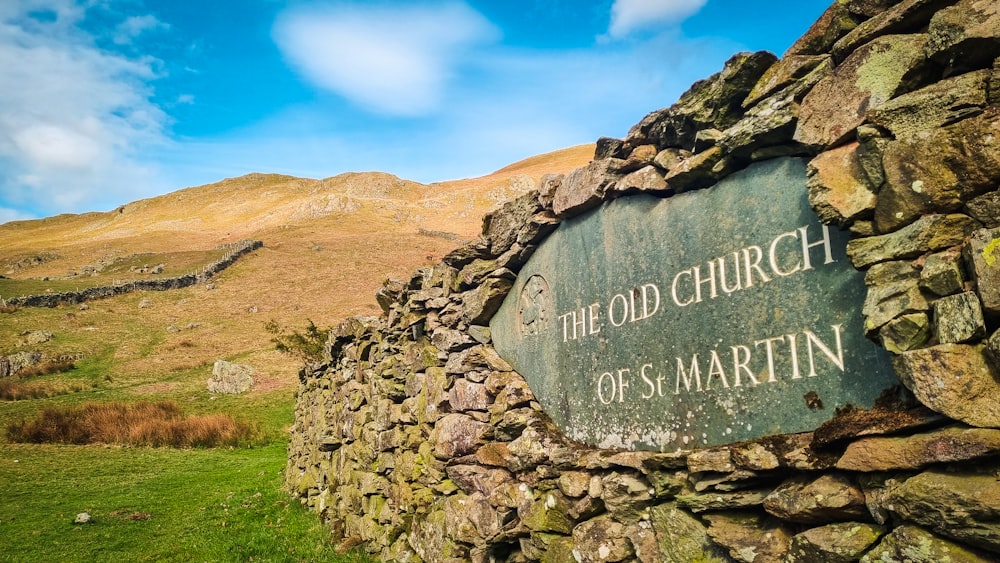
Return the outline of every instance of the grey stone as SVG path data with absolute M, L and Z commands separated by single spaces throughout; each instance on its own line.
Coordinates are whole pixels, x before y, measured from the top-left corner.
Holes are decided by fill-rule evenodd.
M 714 543 L 708 535 L 706 526 L 698 519 L 671 503 L 650 508 L 650 523 L 657 536 L 660 560 L 664 563 L 689 563 L 693 561 L 701 561 L 705 563 L 721 563 L 729 561 L 726 551 Z
M 997 32 L 1000 27 L 1000 14 L 995 3 L 988 0 L 962 0 L 955 5 L 942 9 L 934 14 L 928 27 L 929 41 L 926 49 L 928 57 L 946 66 L 950 72 L 957 74 L 966 70 L 984 67 L 1000 55 L 1000 36 Z
M 926 313 L 919 312 L 915 313 L 903 314 L 894 318 L 879 329 L 879 338 L 885 348 L 890 352 L 897 354 L 922 347 L 929 339 L 931 332 L 931 325 L 930 320 Z
M 713 128 L 723 130 L 731 126 L 742 117 L 742 103 L 767 69 L 777 61 L 777 56 L 764 50 L 752 53 L 737 53 L 727 60 L 722 71 L 706 79 L 696 82 L 688 91 L 681 95 L 674 109 L 689 116 L 699 126 L 697 129 Z M 659 144 L 662 149 L 669 145 Z
M 575 547 L 573 554 L 578 563 L 590 563 L 624 561 L 635 553 L 631 542 L 625 535 L 626 527 L 607 516 L 607 514 L 578 524 L 573 530 L 572 534 Z
M 735 158 L 748 158 L 754 153 L 764 148 L 792 144 L 792 138 L 800 109 L 795 99 L 795 91 L 782 91 L 762 101 L 746 112 L 745 116 L 723 132 L 718 140 L 718 145 Z
M 863 304 L 862 311 L 865 334 L 872 334 L 895 319 L 908 315 L 921 313 L 929 310 L 930 306 L 919 289 L 917 278 L 907 281 L 901 281 L 879 285 L 870 288 Z
M 490 244 L 490 252 L 498 256 L 511 248 L 517 240 L 518 236 L 530 217 L 542 210 L 538 202 L 538 192 L 531 191 L 517 198 L 504 203 L 500 208 L 483 218 L 483 235 Z
M 826 563 L 849 563 L 857 561 L 868 549 L 878 541 L 885 532 L 881 526 L 857 522 L 846 522 L 826 525 L 804 531 L 794 537 L 785 563 L 811 563 L 819 561 Z
M 617 521 L 628 523 L 634 523 L 639 521 L 641 514 L 651 503 L 655 491 L 648 482 L 633 475 L 623 473 L 613 472 L 602 479 L 602 493 L 601 498 L 604 502 L 608 513 Z
M 75 524 L 88 524 L 93 523 L 93 519 L 90 513 L 86 512 L 81 512 L 76 515 L 73 522 Z
M 677 506 L 695 513 L 710 511 L 727 510 L 743 508 L 750 508 L 760 506 L 772 491 L 772 489 L 765 489 L 761 490 L 750 490 L 724 493 L 714 492 L 703 494 L 684 494 L 677 497 Z
M 732 461 L 731 452 L 729 448 L 716 448 L 712 449 L 702 450 L 692 452 L 687 458 L 687 470 L 693 473 L 700 472 L 730 472 L 736 469 Z
M 560 218 L 568 218 L 582 213 L 599 205 L 604 198 L 607 190 L 615 180 L 608 170 L 610 163 L 610 159 L 594 161 L 584 167 L 576 169 L 565 176 L 560 184 L 556 188 L 553 201 L 553 213 Z
M 462 294 L 463 317 L 468 324 L 483 324 L 491 319 L 494 314 L 499 308 L 510 289 L 512 285 L 512 280 L 505 278 L 489 278 L 476 288 Z
M 539 190 L 538 200 L 540 205 L 546 210 L 551 211 L 556 191 L 561 184 L 566 175 L 563 174 L 547 174 L 542 177 Z
M 993 370 L 1000 371 L 1000 330 L 998 330 L 993 332 L 986 342 L 986 346 L 985 351 L 988 359 L 992 361 Z
M 924 216 L 898 231 L 882 235 L 853 240 L 848 243 L 847 253 L 854 265 L 859 268 L 864 268 L 880 262 L 915 257 L 927 252 L 939 250 L 959 244 L 977 228 L 978 224 L 967 216 L 959 214 L 936 214 Z
M 940 343 L 944 344 L 965 342 L 976 339 L 980 339 L 985 336 L 985 323 L 979 301 L 974 292 L 966 292 L 959 294 L 943 297 L 935 301 L 933 305 L 935 335 Z
M 820 524 L 837 521 L 864 519 L 867 515 L 864 493 L 845 474 L 831 473 L 813 479 L 807 476 L 789 478 L 763 500 L 764 509 L 770 514 L 787 521 L 810 524 Z
M 913 92 L 903 94 L 867 112 L 866 116 L 868 121 L 889 131 L 895 139 L 913 138 L 922 132 L 945 126 L 980 113 L 987 104 L 986 95 L 986 87 L 989 71 L 983 70 L 964 74 L 938 82 Z
M 731 511 L 733 512 L 707 513 L 702 518 L 709 523 L 708 535 L 718 544 L 727 549 L 734 560 L 745 563 L 759 563 L 763 561 L 781 561 L 788 554 L 793 533 L 778 520 L 772 517 L 749 512 Z
M 471 325 L 468 329 L 468 334 L 477 342 L 481 344 L 489 344 L 492 339 L 489 327 L 484 325 Z
M 856 49 L 878 37 L 894 33 L 902 33 L 918 30 L 925 26 L 936 11 L 955 0 L 904 0 L 879 13 L 859 25 L 834 45 L 831 50 L 835 58 L 842 59 Z
M 769 67 L 742 103 L 743 108 L 750 108 L 769 96 L 799 81 L 823 63 L 831 59 L 828 55 L 787 55 Z
M 683 111 L 674 106 L 652 112 L 629 130 L 627 137 L 627 142 L 636 145 L 651 143 L 663 149 L 672 148 L 693 148 L 696 132 L 698 128 L 690 116 Z
M 898 516 L 932 530 L 936 533 L 995 553 L 1000 551 L 1000 482 L 996 477 L 998 468 L 995 463 L 980 469 L 961 469 L 955 466 L 950 470 L 934 469 L 911 477 L 901 484 L 890 488 L 884 498 L 884 505 Z
M 965 212 L 988 228 L 995 228 L 1000 227 L 1000 191 L 994 190 L 974 198 L 965 203 Z
M 886 535 L 879 544 L 860 559 L 860 563 L 879 563 L 889 561 L 897 561 L 911 563 L 939 563 L 945 561 L 952 563 L 980 563 L 985 560 L 982 555 L 965 547 L 943 539 L 916 526 L 902 525 L 893 530 L 890 534 Z
M 447 327 L 439 327 L 434 330 L 431 337 L 432 344 L 437 348 L 445 352 L 452 352 L 461 350 L 470 347 L 475 343 L 469 335 L 461 331 L 445 328 Z
M 710 186 L 728 173 L 729 162 L 726 158 L 725 151 L 720 147 L 712 147 L 704 151 L 692 155 L 688 158 L 681 160 L 672 168 L 667 171 L 664 177 L 669 188 L 673 191 L 678 193 Z
M 255 372 L 254 368 L 248 365 L 232 363 L 220 359 L 214 363 L 212 376 L 207 383 L 209 393 L 238 394 L 243 393 L 249 390 L 254 382 L 253 376 Z
M 1000 228 L 993 229 L 983 229 L 975 231 L 964 248 L 964 257 L 967 268 L 976 284 L 976 291 L 979 296 L 984 311 L 991 316 L 1000 315 Z
M 468 416 L 461 414 L 447 414 L 439 420 L 435 426 L 435 435 L 431 437 L 434 444 L 434 455 L 439 459 L 446 459 L 464 456 L 475 452 L 477 448 L 483 445 L 491 430 L 491 425 L 476 421 Z
M 841 147 L 825 151 L 810 161 L 807 170 L 809 177 L 807 184 L 810 203 L 824 223 L 834 223 L 840 225 L 846 225 L 858 218 L 870 214 L 875 208 L 876 198 L 864 172 L 858 153 L 860 144 L 856 142 Z
M 909 36 L 886 36 L 874 40 L 855 51 L 834 70 L 833 74 L 823 79 L 806 95 L 801 104 L 800 117 L 793 139 L 806 145 L 821 148 L 834 146 L 853 137 L 855 128 L 863 123 L 865 112 L 882 104 L 900 93 L 911 89 L 921 76 L 925 35 Z
M 625 193 L 641 192 L 650 193 L 662 193 L 667 191 L 667 184 L 662 175 L 655 166 L 649 165 L 628 174 L 617 181 L 612 189 L 616 192 Z
M 608 158 L 625 158 L 625 142 L 616 138 L 602 137 L 597 140 L 595 151 L 594 160 L 600 160 Z
M 461 412 L 475 410 L 485 411 L 490 402 L 489 396 L 484 385 L 479 383 L 473 383 L 465 379 L 461 378 L 456 380 L 449 391 L 450 395 L 449 402 L 453 412 Z
M 935 463 L 949 463 L 965 461 L 1000 454 L 1000 430 L 954 426 L 947 428 L 905 437 L 868 437 L 851 442 L 837 463 L 837 468 L 852 471 L 893 471 L 919 469 Z
M 964 285 L 964 281 L 961 266 L 961 248 L 955 248 L 927 256 L 920 274 L 920 287 L 940 296 L 950 295 L 961 291 Z
M 896 140 L 889 143 L 884 150 L 883 163 L 886 181 L 880 192 L 875 212 L 876 227 L 882 232 L 895 230 L 926 214 L 961 210 L 964 201 L 994 189 L 1000 181 L 1000 137 L 997 133 L 997 124 L 1000 120 L 1000 106 L 992 105 L 980 114 L 947 126 L 925 131 L 915 137 Z
M 906 352 L 893 358 L 893 364 L 900 379 L 924 405 L 947 416 L 974 426 L 1000 428 L 1000 384 L 997 377 L 986 360 L 982 346 L 972 346 L 961 344 L 943 344 L 928 348 Z
M 689 151 L 681 148 L 671 148 L 662 149 L 654 158 L 654 165 L 666 171 L 673 169 L 681 165 L 681 163 L 689 158 L 694 154 Z
M 786 52 L 784 58 L 805 55 L 822 55 L 828 53 L 836 41 L 855 28 L 857 24 L 851 16 L 847 6 L 842 2 L 837 2 L 830 5 L 827 9 L 812 25 L 803 36 L 796 40 Z

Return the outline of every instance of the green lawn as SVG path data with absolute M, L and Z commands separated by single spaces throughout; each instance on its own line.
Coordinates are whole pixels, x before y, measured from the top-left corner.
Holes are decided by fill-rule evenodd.
M 259 448 L 245 449 L 188 450 L 91 446 L 47 446 L 0 444 L 0 561 L 88 561 L 367 561 L 359 555 L 337 555 L 319 519 L 280 489 L 287 445 L 274 443 Z M 73 524 L 74 516 L 85 511 L 94 517 L 91 524 Z

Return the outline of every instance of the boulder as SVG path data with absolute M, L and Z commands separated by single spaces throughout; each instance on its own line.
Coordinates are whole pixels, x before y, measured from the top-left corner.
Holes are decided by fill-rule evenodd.
M 964 277 L 961 265 L 962 254 L 960 248 L 955 248 L 927 256 L 920 274 L 920 287 L 934 294 L 941 296 L 950 295 L 961 291 L 964 285 Z
M 214 363 L 212 376 L 207 383 L 209 393 L 238 394 L 243 393 L 249 390 L 254 382 L 253 376 L 255 372 L 254 368 L 248 365 L 232 363 L 224 360 L 218 360 Z
M 784 59 L 805 55 L 825 55 L 839 39 L 857 26 L 856 22 L 846 4 L 842 2 L 834 2 L 827 9 L 811 26 L 802 37 L 795 41 L 789 49 L 785 52 Z

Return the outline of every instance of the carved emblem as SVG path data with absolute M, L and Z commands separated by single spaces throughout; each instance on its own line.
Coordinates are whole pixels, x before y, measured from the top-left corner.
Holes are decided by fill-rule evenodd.
M 525 283 L 521 292 L 518 309 L 519 328 L 522 336 L 535 336 L 547 327 L 552 315 L 549 285 L 541 275 L 534 275 Z

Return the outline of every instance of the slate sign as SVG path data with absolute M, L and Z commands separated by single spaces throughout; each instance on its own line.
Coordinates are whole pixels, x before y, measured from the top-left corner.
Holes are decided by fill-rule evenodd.
M 813 430 L 847 403 L 868 408 L 885 389 L 897 383 L 886 354 L 863 336 L 860 309 L 866 295 L 862 277 L 845 256 L 847 234 L 821 224 L 807 203 L 805 166 L 799 159 L 785 158 L 759 163 L 707 189 L 664 199 L 642 195 L 620 198 L 564 223 L 539 245 L 491 323 L 495 349 L 525 377 L 542 407 L 569 437 L 599 447 L 668 451 L 725 444 L 770 435 Z

